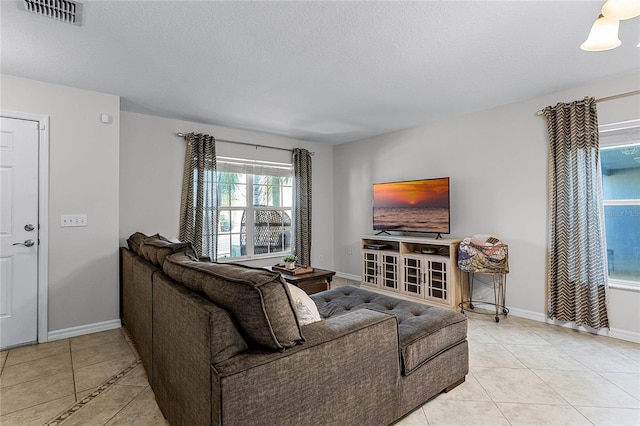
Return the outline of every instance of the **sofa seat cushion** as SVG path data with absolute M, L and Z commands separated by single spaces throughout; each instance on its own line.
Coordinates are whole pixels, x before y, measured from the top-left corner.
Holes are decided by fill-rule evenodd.
M 358 309 L 366 308 L 393 315 L 397 318 L 400 349 L 403 366 L 403 374 L 407 375 L 437 355 L 462 341 L 466 340 L 467 328 L 467 320 L 465 315 L 448 309 L 396 298 L 353 286 L 345 286 L 314 294 L 310 296 L 317 305 L 321 317 L 328 318 Z
M 304 340 L 298 320 L 295 313 L 292 301 L 284 283 L 280 278 L 280 274 L 261 268 L 254 268 L 237 264 L 225 264 L 195 261 L 183 253 L 177 253 L 170 256 L 165 260 L 163 269 L 166 274 L 186 287 L 205 296 L 214 303 L 230 312 L 241 330 L 251 343 L 264 348 L 280 350 L 294 346 Z

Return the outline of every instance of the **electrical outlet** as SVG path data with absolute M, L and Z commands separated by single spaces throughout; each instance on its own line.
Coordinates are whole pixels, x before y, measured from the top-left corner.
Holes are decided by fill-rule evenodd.
M 61 227 L 87 227 L 87 214 L 65 214 L 61 216 Z
M 353 248 L 349 247 L 347 249 L 347 255 L 352 255 L 352 249 Z

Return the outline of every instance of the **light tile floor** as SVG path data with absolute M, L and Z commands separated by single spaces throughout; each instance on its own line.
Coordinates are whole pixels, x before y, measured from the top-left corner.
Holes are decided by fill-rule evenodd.
M 23 426 L 47 424 L 72 407 L 80 407 L 64 420 L 63 425 L 168 425 L 157 406 L 142 365 L 136 362 L 139 357 L 123 328 L 93 334 L 0 352 L 0 426 Z M 127 374 L 114 380 L 113 376 L 128 369 Z
M 470 372 L 465 382 L 449 393 L 439 395 L 398 422 L 400 426 L 431 425 L 640 425 L 640 345 L 510 316 L 495 323 L 492 315 L 469 313 Z M 123 329 L 118 329 L 84 336 L 0 352 L 0 425 L 44 425 L 87 396 L 98 394 L 64 421 L 61 425 L 167 425 L 157 406 L 142 366 L 138 363 L 130 372 L 100 393 L 101 385 L 117 373 L 135 364 L 137 356 Z
M 428 425 L 640 425 L 640 345 L 615 339 L 572 330 L 512 316 L 502 317 L 497 324 L 492 315 L 469 312 L 468 333 L 470 360 L 470 371 L 464 383 L 449 393 L 439 395 L 397 423 L 402 426 Z

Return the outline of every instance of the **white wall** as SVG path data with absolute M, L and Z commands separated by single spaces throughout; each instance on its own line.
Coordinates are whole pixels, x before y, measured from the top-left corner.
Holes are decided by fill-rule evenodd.
M 186 133 L 190 132 L 211 134 L 218 139 L 238 141 L 282 148 L 304 148 L 315 153 L 312 159 L 313 184 L 312 221 L 312 265 L 322 268 L 333 269 L 333 187 L 332 146 L 260 133 L 122 111 L 121 116 L 120 182 L 120 243 L 125 246 L 127 237 L 137 231 L 152 234 L 158 232 L 168 237 L 178 235 L 179 207 L 184 164 L 185 144 L 184 139 L 176 136 L 177 132 Z M 287 151 L 250 147 L 218 141 L 216 145 L 217 155 L 261 160 L 291 162 L 291 153 Z M 258 266 L 270 265 L 279 260 L 265 259 L 248 263 Z
M 118 248 L 133 231 L 177 235 L 178 211 L 185 145 L 175 132 L 206 132 L 220 138 L 288 148 L 303 147 L 315 152 L 313 159 L 313 265 L 356 276 L 360 276 L 359 235 L 371 232 L 371 183 L 427 177 L 450 176 L 452 187 L 452 237 L 462 237 L 481 232 L 499 233 L 510 246 L 507 304 L 515 313 L 541 315 L 545 312 L 546 188 L 547 135 L 544 120 L 534 112 L 545 106 L 590 96 L 601 97 L 639 89 L 640 73 L 598 82 L 506 106 L 432 123 L 413 129 L 334 147 L 264 134 L 119 111 L 119 97 L 5 75 L 0 76 L 0 108 L 50 116 L 49 332 L 118 319 Z M 609 312 L 612 330 L 637 336 L 640 331 L 640 293 L 611 289 Z M 638 96 L 598 103 L 600 125 L 640 118 Z M 282 160 L 283 151 L 249 148 L 220 142 L 217 150 L 222 155 Z M 87 213 L 89 226 L 85 228 L 59 228 L 61 213 Z M 112 115 L 112 124 L 99 123 L 100 113 Z
M 507 305 L 520 315 L 541 318 L 546 311 L 545 291 L 547 190 L 547 137 L 545 120 L 535 112 L 548 105 L 582 99 L 586 96 L 603 97 L 639 89 L 640 72 L 516 103 L 424 125 L 419 127 L 341 145 L 334 147 L 335 266 L 338 271 L 359 276 L 361 272 L 359 236 L 372 232 L 371 185 L 376 182 L 447 176 L 451 177 L 451 237 L 461 238 L 478 233 L 492 233 L 500 235 L 510 248 L 510 273 L 508 277 Z M 640 293 L 611 289 L 609 313 L 611 329 L 620 335 L 640 337 Z M 621 99 L 598 103 L 599 123 L 604 124 L 640 118 L 640 104 L 638 95 Z M 353 255 L 346 255 L 350 247 Z
M 50 116 L 49 209 L 49 272 L 48 331 L 59 331 L 81 326 L 119 319 L 118 298 L 118 170 L 120 97 L 4 75 L 0 78 L 1 109 Z M 60 228 L 60 214 L 86 213 L 89 226 L 80 228 Z M 112 124 L 102 124 L 99 119 L 102 112 L 112 117 Z

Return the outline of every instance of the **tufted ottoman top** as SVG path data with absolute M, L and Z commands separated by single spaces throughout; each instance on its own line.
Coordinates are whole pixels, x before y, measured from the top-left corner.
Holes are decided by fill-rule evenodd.
M 403 364 L 403 374 L 407 375 L 439 353 L 465 340 L 467 331 L 467 320 L 465 315 L 447 309 L 392 297 L 368 290 L 352 286 L 345 286 L 314 294 L 310 296 L 316 304 L 322 319 L 343 314 L 352 310 L 365 308 L 393 315 L 397 318 L 401 352 Z

